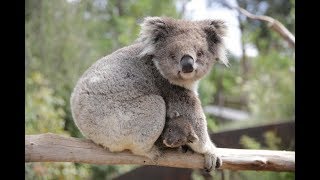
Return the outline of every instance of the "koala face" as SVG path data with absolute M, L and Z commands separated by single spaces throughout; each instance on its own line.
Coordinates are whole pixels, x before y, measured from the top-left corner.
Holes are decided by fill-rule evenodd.
M 140 40 L 145 43 L 145 48 L 141 54 L 144 55 L 149 55 L 153 56 L 153 60 L 157 68 L 164 78 L 168 79 L 171 83 L 182 86 L 187 83 L 191 83 L 198 80 L 208 73 L 215 62 L 219 61 L 227 65 L 227 61 L 224 50 L 222 37 L 225 35 L 226 27 L 223 21 L 215 20 L 191 21 L 173 19 L 164 17 L 148 17 L 143 22 L 140 36 Z
M 172 113 L 171 113 L 169 118 L 168 118 L 164 128 L 162 136 L 163 138 L 163 143 L 168 147 L 174 148 L 177 147 L 188 144 L 188 143 L 192 143 L 198 140 L 198 136 L 195 133 L 192 127 L 189 123 L 189 122 L 184 119 L 183 120 L 183 116 L 180 116 L 178 112 L 174 112 Z
M 165 129 L 163 133 L 163 143 L 168 147 L 173 147 L 171 148 L 178 147 L 179 147 L 188 143 L 188 138 L 187 140 L 188 134 L 185 129 L 182 128 L 178 126 L 170 125 L 165 128 Z

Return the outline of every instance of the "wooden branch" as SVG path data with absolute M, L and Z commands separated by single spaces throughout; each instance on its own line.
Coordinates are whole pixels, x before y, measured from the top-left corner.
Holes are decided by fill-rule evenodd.
M 33 135 L 25 135 L 25 162 L 71 162 L 95 164 L 106 164 L 110 165 L 121 164 L 129 164 L 152 165 L 185 168 L 191 168 L 195 169 L 199 168 L 203 168 L 204 162 L 203 155 L 196 153 L 187 152 L 187 153 L 176 152 L 172 150 L 165 151 L 163 156 L 158 160 L 157 164 L 154 163 L 147 158 L 134 155 L 127 151 L 118 153 L 112 153 L 89 140 L 63 136 L 49 133 L 45 134 Z M 285 151 L 253 150 L 236 149 L 218 148 L 218 152 L 221 156 L 224 164 L 219 169 L 242 170 L 282 171 L 295 171 L 295 152 Z
M 255 15 L 240 7 L 236 7 L 232 6 L 225 2 L 222 2 L 222 4 L 231 9 L 235 9 L 242 14 L 251 19 L 264 21 L 268 23 L 270 28 L 272 29 L 280 35 L 283 39 L 287 41 L 290 46 L 294 48 L 295 46 L 295 36 L 281 23 L 277 20 L 271 17 L 267 16 L 259 15 Z

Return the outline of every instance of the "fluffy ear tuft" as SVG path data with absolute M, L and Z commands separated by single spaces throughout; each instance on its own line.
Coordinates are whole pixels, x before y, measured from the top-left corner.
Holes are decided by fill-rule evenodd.
M 230 66 L 226 53 L 227 55 L 224 45 L 220 45 L 220 47 L 218 49 L 218 58 L 219 56 L 218 61 L 219 62 L 223 64 L 227 67 L 231 67 Z
M 221 20 L 204 20 L 199 22 L 207 36 L 208 44 L 211 47 L 209 47 L 213 53 L 216 53 L 218 58 L 217 59 L 219 62 L 229 67 L 229 63 L 226 55 L 226 51 L 224 45 L 224 39 L 222 39 L 226 36 L 227 32 L 227 27 L 225 22 Z
M 139 36 L 138 41 L 143 42 L 145 43 L 146 47 L 142 52 L 141 55 L 145 55 L 149 54 L 150 56 L 154 50 L 154 44 L 158 42 L 160 40 L 164 38 L 165 38 L 168 33 L 168 28 L 166 22 L 165 17 L 146 17 L 140 25 L 141 27 L 140 35 Z
M 226 37 L 227 31 L 227 27 L 225 22 L 221 20 L 211 20 L 210 25 L 211 27 L 212 25 L 215 29 L 217 34 L 224 37 L 225 35 Z

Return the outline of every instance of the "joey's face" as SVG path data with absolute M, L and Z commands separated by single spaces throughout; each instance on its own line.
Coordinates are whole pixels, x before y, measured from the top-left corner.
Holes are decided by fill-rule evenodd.
M 164 130 L 162 135 L 163 139 L 163 143 L 168 147 L 173 147 L 171 148 L 177 147 L 198 141 L 198 137 L 193 130 L 192 126 L 185 120 L 183 116 L 177 116 L 179 117 L 175 117 L 167 119 Z
M 191 84 L 206 75 L 211 69 L 215 62 L 219 61 L 227 65 L 228 63 L 225 54 L 222 37 L 224 37 L 226 28 L 223 21 L 217 20 L 208 20 L 196 21 L 176 20 L 171 18 L 159 17 L 148 17 L 143 22 L 140 36 L 140 40 L 145 43 L 145 47 L 141 54 L 144 55 L 150 55 L 153 57 L 153 61 L 159 71 L 164 78 L 168 79 L 171 83 L 182 86 L 185 84 Z
M 174 147 L 179 147 L 183 145 L 187 144 L 188 140 L 187 139 L 188 134 L 186 134 L 183 130 L 183 129 L 175 127 L 169 127 L 165 129 L 163 135 L 163 142 L 167 147 L 176 148 Z

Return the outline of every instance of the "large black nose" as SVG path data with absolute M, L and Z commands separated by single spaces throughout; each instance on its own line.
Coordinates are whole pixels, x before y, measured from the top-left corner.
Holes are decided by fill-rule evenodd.
M 185 73 L 189 73 L 193 72 L 194 68 L 193 69 L 194 61 L 192 57 L 188 55 L 184 55 L 181 60 L 182 72 Z

